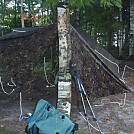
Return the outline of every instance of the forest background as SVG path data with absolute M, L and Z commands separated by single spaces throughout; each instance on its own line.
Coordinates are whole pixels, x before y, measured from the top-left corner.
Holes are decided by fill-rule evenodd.
M 115 1 L 107 0 L 103 0 L 97 1 L 99 0 L 72 0 L 74 1 L 68 0 L 70 11 L 70 21 L 71 23 L 75 22 L 91 36 L 102 46 L 110 53 L 116 58 L 121 59 L 127 59 L 134 56 L 134 4 L 133 0 L 113 0 Z M 43 26 L 57 23 L 57 13 L 56 9 L 58 0 L 1 0 L 0 5 L 0 35 L 4 35 L 10 32 L 15 28 L 20 27 L 28 27 Z

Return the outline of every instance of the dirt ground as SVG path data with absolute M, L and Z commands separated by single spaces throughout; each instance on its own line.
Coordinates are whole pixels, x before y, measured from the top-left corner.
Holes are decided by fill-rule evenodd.
M 101 131 L 105 134 L 134 134 L 134 71 L 131 71 L 133 70 L 127 68 L 125 72 L 124 77 L 125 80 L 127 85 L 131 87 L 132 92 L 126 93 L 126 97 L 123 93 L 100 98 L 95 98 L 97 99 L 92 100 L 92 105 L 100 126 Z M 20 111 L 20 97 L 18 92 L 15 92 L 11 95 L 10 96 L 3 94 L 2 90 L 0 90 L 0 134 L 25 134 L 25 128 L 27 124 L 26 119 L 19 121 Z M 54 106 L 56 106 L 57 94 L 57 92 L 56 87 L 49 87 L 47 86 L 48 84 L 45 79 L 40 77 L 35 80 L 31 83 L 31 86 L 29 90 L 29 85 L 28 85 L 24 88 L 26 88 L 24 92 L 22 92 L 22 105 L 23 115 L 26 115 L 28 113 L 33 113 L 35 105 L 39 99 L 44 99 L 48 101 Z M 87 124 L 79 112 L 82 112 L 82 106 L 80 102 L 80 99 L 79 94 L 76 93 L 75 89 L 73 89 L 72 94 L 72 105 L 71 120 L 79 124 L 79 131 L 75 132 L 78 134 L 88 134 L 90 133 Z M 89 121 L 93 126 L 97 128 L 96 123 L 93 119 L 93 118 L 89 109 L 88 111 L 89 113 Z M 134 69 L 134 62 L 123 62 L 122 66 L 124 64 L 130 65 L 129 66 Z M 91 133 L 94 134 L 98 134 L 99 132 L 91 127 Z M 119 102 L 119 104 L 115 103 L 109 103 L 112 102 Z M 87 108 L 88 109 L 88 105 Z

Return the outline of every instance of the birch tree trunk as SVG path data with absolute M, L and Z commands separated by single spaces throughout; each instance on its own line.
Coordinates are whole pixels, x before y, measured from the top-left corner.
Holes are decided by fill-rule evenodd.
M 71 102 L 71 77 L 69 71 L 69 64 L 71 53 L 71 47 L 69 39 L 69 12 L 67 4 L 63 3 L 65 2 L 60 2 L 60 3 L 57 9 L 58 13 L 58 27 L 59 45 L 59 71 L 58 88 L 58 99 L 57 108 L 63 113 L 69 116 L 70 116 Z
M 24 19 L 23 6 L 23 1 L 25 0 L 21 0 L 21 22 L 22 28 L 25 27 L 24 20 Z
M 134 55 L 134 1 L 132 0 L 130 0 L 130 41 L 129 52 L 129 56 L 130 56 Z

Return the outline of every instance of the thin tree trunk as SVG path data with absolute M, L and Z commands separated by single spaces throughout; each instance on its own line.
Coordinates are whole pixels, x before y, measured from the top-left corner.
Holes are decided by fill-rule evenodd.
M 117 34 L 117 38 L 118 36 L 117 40 L 119 49 L 119 57 L 123 56 L 122 55 L 122 43 L 121 36 L 121 32 L 120 30 Z
M 117 42 L 118 50 L 119 54 L 118 52 L 118 57 L 120 57 L 120 59 L 123 55 L 123 50 L 122 52 L 123 48 L 122 35 L 122 31 L 120 30 L 118 30 L 117 35 Z M 119 12 L 119 13 L 118 17 L 119 15 L 118 22 L 122 22 L 122 15 L 120 11 Z
M 108 44 L 107 48 L 109 53 L 112 53 L 112 44 L 113 46 L 112 37 L 112 32 L 109 31 L 108 34 Z
M 92 33 L 93 24 L 89 24 L 90 26 L 90 32 L 89 33 L 91 37 Z
M 17 21 L 16 23 L 17 19 L 17 11 L 16 7 L 17 1 L 15 0 L 15 4 L 14 15 L 14 27 L 17 27 Z
M 70 45 L 68 29 L 69 27 L 69 12 L 66 4 L 63 3 L 65 2 L 61 2 L 58 7 L 57 9 L 58 13 L 58 27 L 59 45 L 59 72 L 58 89 L 58 101 L 57 108 L 65 114 L 69 116 L 70 116 L 71 102 L 71 77 L 69 71 L 69 64 L 71 53 L 71 49 Z
M 125 50 L 123 53 L 123 56 L 128 56 L 129 54 L 129 48 L 130 40 L 129 36 L 130 30 L 130 0 L 123 0 L 122 16 L 122 18 L 124 25 L 124 36 L 125 34 L 124 42 L 123 46 Z
M 23 6 L 23 1 L 25 0 L 21 0 L 21 22 L 22 28 L 25 27 L 24 21 L 24 17 Z
M 1 1 L 2 5 L 2 35 L 4 35 L 5 29 L 4 31 L 5 26 L 5 22 L 4 24 L 5 18 L 6 10 L 6 6 L 5 2 L 7 1 L 3 0 L 5 1 Z
M 51 6 L 51 10 L 52 10 L 50 15 L 52 16 L 50 16 L 53 23 L 54 25 L 56 23 L 57 17 L 57 13 L 56 8 L 52 7 Z
M 107 48 L 107 35 L 108 34 L 104 33 L 105 35 L 104 39 L 105 37 L 105 48 Z
M 4 30 L 2 26 L 3 26 L 4 22 L 4 11 L 3 0 L 1 0 L 2 13 L 1 16 L 2 22 L 1 31 L 1 35 L 5 34 L 4 33 Z
M 80 23 L 80 10 L 81 9 L 77 8 L 75 10 L 75 22 L 79 27 Z
M 133 0 L 130 0 L 130 41 L 129 52 L 129 56 L 130 56 L 134 55 L 134 4 Z

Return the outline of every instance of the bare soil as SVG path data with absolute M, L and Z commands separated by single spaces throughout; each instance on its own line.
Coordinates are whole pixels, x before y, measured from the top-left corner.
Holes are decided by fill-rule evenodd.
M 91 103 L 92 105 L 102 132 L 105 134 L 134 134 L 134 72 L 130 69 L 126 69 L 124 77 L 127 85 L 131 87 L 132 91 L 126 94 L 126 97 L 124 106 L 120 106 L 116 103 L 110 103 L 110 101 L 113 102 L 118 102 L 122 104 L 124 100 L 124 94 L 117 94 L 105 97 L 104 97 L 93 99 Z M 26 119 L 19 121 L 20 111 L 20 104 L 19 106 L 20 101 L 19 94 L 18 92 L 14 92 L 13 94 L 9 96 L 4 94 L 0 88 L 0 134 L 25 134 L 25 128 L 27 124 Z M 25 86 L 25 90 L 23 91 L 22 92 L 22 105 L 23 115 L 26 115 L 28 113 L 33 113 L 35 107 L 38 100 L 40 99 L 44 99 L 48 101 L 54 106 L 56 107 L 57 99 L 57 91 L 56 87 L 48 87 L 48 84 L 44 78 L 40 77 L 31 82 L 31 87 L 29 90 L 29 85 Z M 78 134 L 89 134 L 89 129 L 87 125 L 87 124 L 82 117 L 79 112 L 83 112 L 82 107 L 80 100 L 79 93 L 73 87 L 72 94 L 72 105 L 71 120 L 79 124 L 79 131 L 75 132 Z M 88 110 L 89 113 L 89 121 L 93 126 L 97 128 L 95 121 L 93 121 L 93 118 L 91 114 L 90 110 Z M 122 65 L 126 64 L 130 66 L 132 68 L 134 68 L 134 62 L 123 62 Z M 96 130 L 92 128 L 91 130 L 92 134 L 99 134 Z M 108 99 L 104 101 L 103 102 L 102 104 L 102 99 Z M 97 105 L 99 106 L 94 106 Z

